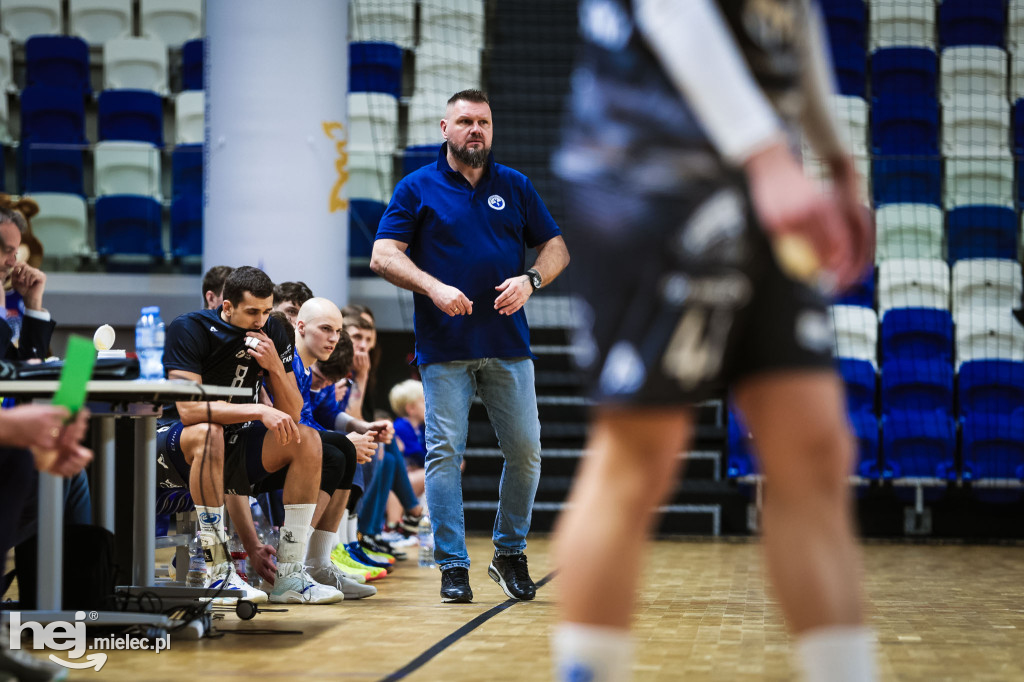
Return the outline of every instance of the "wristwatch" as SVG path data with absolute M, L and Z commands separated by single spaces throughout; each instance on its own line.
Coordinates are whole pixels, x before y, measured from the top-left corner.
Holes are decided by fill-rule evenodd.
M 531 285 L 534 291 L 540 289 L 542 285 L 542 278 L 540 273 L 536 269 L 530 268 L 525 273 L 528 277 Z

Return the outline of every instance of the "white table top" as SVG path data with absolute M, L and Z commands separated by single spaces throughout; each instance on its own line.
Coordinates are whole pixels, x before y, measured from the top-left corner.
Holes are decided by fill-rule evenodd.
M 251 398 L 253 394 L 252 390 L 247 388 L 204 385 L 184 380 L 177 379 L 157 381 L 131 380 L 90 380 L 87 385 L 87 400 L 108 400 L 138 402 L 169 403 L 177 401 L 212 399 L 216 400 L 232 398 Z M 34 397 L 49 396 L 55 393 L 60 382 L 56 380 L 15 380 L 11 381 L 0 381 L 0 396 Z

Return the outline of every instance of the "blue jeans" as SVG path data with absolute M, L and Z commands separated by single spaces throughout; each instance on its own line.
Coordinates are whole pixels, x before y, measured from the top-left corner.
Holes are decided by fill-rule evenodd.
M 363 497 L 363 505 L 359 513 L 359 531 L 366 535 L 378 535 L 385 525 L 387 504 L 390 493 L 394 491 L 405 510 L 414 509 L 419 503 L 413 490 L 406 471 L 404 458 L 394 442 L 384 446 L 383 458 L 375 465 L 373 477 Z
M 469 568 L 470 563 L 466 546 L 461 473 L 460 469 L 467 441 L 469 412 L 474 395 L 479 395 L 485 406 L 505 460 L 500 483 L 498 508 L 492 536 L 498 554 L 514 554 L 524 551 L 540 474 L 540 426 L 536 399 L 533 361 L 528 358 L 504 359 L 484 358 L 424 365 L 420 366 L 426 406 L 426 454 L 425 466 L 426 494 L 435 542 L 435 559 L 441 569 L 460 567 Z

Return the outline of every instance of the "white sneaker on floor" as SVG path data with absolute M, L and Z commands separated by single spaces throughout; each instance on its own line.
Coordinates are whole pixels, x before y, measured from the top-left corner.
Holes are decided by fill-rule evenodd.
M 376 587 L 366 584 L 361 584 L 332 564 L 328 564 L 323 566 L 311 567 L 308 574 L 317 582 L 323 585 L 333 587 L 342 591 L 346 600 L 359 599 L 374 596 L 377 592 Z
M 322 604 L 337 603 L 346 597 L 342 591 L 333 586 L 320 584 L 311 577 L 302 564 L 296 562 L 278 564 L 274 586 L 269 595 L 269 602 L 274 603 Z
M 393 547 L 396 548 L 403 548 L 407 547 L 418 546 L 418 539 L 414 536 L 407 537 L 401 533 L 394 531 L 388 531 L 383 533 L 382 533 L 380 537 Z
M 248 584 L 240 578 L 231 563 L 224 563 L 214 567 L 207 581 L 206 589 L 220 589 L 223 583 L 223 589 L 220 596 L 212 600 L 215 605 L 234 605 L 238 599 L 247 600 L 257 604 L 267 603 L 268 599 L 267 593 Z

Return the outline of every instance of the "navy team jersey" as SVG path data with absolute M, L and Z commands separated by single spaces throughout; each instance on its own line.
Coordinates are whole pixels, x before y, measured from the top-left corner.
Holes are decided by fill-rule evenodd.
M 222 320 L 218 310 L 204 310 L 187 313 L 178 317 L 167 327 L 163 363 L 166 374 L 174 369 L 201 375 L 204 384 L 257 389 L 253 399 L 233 398 L 229 402 L 257 402 L 264 371 L 247 351 L 245 340 L 248 330 L 234 326 Z M 293 345 L 286 332 L 275 319 L 269 318 L 262 330 L 273 342 L 286 372 L 292 372 Z M 176 408 L 172 406 L 164 409 L 161 424 L 179 419 Z
M 686 101 L 637 27 L 632 0 L 582 0 L 579 11 L 582 48 L 573 79 L 573 87 L 562 147 L 555 159 L 555 171 L 569 181 L 612 175 L 631 186 L 622 191 L 627 197 L 633 192 L 675 193 L 683 182 L 710 178 L 716 180 L 725 171 L 725 164 Z M 809 21 L 803 0 L 714 0 L 755 82 L 789 128 L 795 125 L 803 103 L 801 41 L 806 40 Z M 628 166 L 635 172 L 621 172 Z

